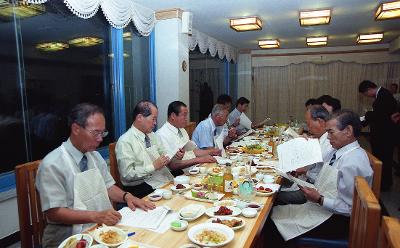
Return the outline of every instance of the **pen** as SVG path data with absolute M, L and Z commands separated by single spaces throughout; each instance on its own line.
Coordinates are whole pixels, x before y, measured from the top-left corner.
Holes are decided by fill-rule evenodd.
M 136 234 L 134 233 L 136 232 L 130 232 L 132 233 L 128 233 L 127 236 L 130 237 Z

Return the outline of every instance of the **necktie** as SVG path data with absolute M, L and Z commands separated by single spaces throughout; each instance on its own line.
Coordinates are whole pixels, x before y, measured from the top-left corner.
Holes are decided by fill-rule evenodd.
M 336 159 L 336 152 L 335 152 L 332 157 L 329 163 L 329 164 L 331 167 L 334 163 Z
M 81 172 L 87 171 L 86 170 L 88 169 L 88 164 L 87 166 L 88 161 L 86 155 L 83 155 L 83 156 L 80 162 L 79 161 L 79 165 Z
M 183 136 L 183 135 L 180 129 L 178 129 L 178 135 L 181 139 Z
M 214 134 L 215 137 L 217 134 L 217 129 L 215 129 L 213 134 Z
M 151 146 L 151 145 L 149 137 L 146 135 L 145 136 L 145 142 L 146 148 L 152 147 Z

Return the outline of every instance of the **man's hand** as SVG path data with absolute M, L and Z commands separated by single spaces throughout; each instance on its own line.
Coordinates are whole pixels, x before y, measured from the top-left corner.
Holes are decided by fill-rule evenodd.
M 291 175 L 295 177 L 298 177 L 300 175 L 306 174 L 308 170 L 307 167 L 303 167 L 296 169 L 297 170 L 291 172 Z
M 113 209 L 107 209 L 109 210 L 100 211 L 95 213 L 94 218 L 94 223 L 110 225 L 114 225 L 118 223 L 122 216 L 121 215 L 121 214 Z
M 212 148 L 208 149 L 209 154 L 208 152 L 208 154 L 212 156 L 221 156 L 221 152 L 222 152 L 220 149 L 216 148 Z
M 391 117 L 392 121 L 396 124 L 400 124 L 400 112 L 397 112 L 391 115 Z
M 174 156 L 174 159 L 177 160 L 182 160 L 184 156 L 185 152 L 186 151 L 182 148 L 180 148 L 176 153 Z
M 235 127 L 239 125 L 240 123 L 240 117 L 238 117 L 232 125 L 233 126 Z
M 213 156 L 207 155 L 206 156 L 198 157 L 197 156 L 197 160 L 199 164 L 204 163 L 213 163 L 217 162 L 215 158 Z
M 156 170 L 158 170 L 165 166 L 169 163 L 170 160 L 168 156 L 164 155 L 162 155 L 153 162 L 153 166 L 154 166 Z
M 300 189 L 304 194 L 306 198 L 310 201 L 317 203 L 321 195 L 320 194 L 316 189 L 305 187 L 301 187 L 303 186 L 298 185 Z
M 145 211 L 154 209 L 156 207 L 154 203 L 135 197 L 131 194 L 128 194 L 126 197 L 126 202 L 129 208 L 133 210 L 137 209 L 135 208 L 137 207 Z
M 237 138 L 236 130 L 237 129 L 233 127 L 231 128 L 230 128 L 228 132 L 228 136 L 230 139 L 234 139 Z

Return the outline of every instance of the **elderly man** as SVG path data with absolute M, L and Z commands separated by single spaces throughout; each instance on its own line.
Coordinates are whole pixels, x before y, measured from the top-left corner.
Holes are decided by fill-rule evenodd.
M 223 138 L 223 144 L 226 145 L 230 142 L 237 137 L 235 128 L 228 129 L 227 127 L 224 127 L 228 117 L 228 111 L 224 105 L 216 104 L 213 108 L 210 116 L 206 119 L 200 122 L 194 131 L 192 137 L 192 139 L 200 149 L 208 149 L 216 147 L 217 144 L 214 142 L 219 138 Z
M 107 134 L 105 127 L 105 120 L 103 112 L 100 107 L 87 103 L 83 103 L 74 107 L 69 116 L 68 121 L 71 129 L 69 139 L 59 147 L 48 154 L 42 161 L 39 167 L 36 182 L 36 186 L 40 194 L 41 205 L 48 221 L 43 237 L 43 247 L 56 247 L 67 237 L 80 232 L 95 223 L 103 223 L 107 225 L 114 225 L 120 220 L 121 215 L 111 207 L 110 199 L 116 202 L 126 202 L 130 208 L 139 207 L 143 209 L 154 209 L 154 204 L 137 198 L 117 187 L 108 170 L 106 162 L 95 150 Z
M 171 160 L 170 157 L 175 156 L 181 160 L 184 153 L 180 150 L 173 154 L 168 155 L 161 142 L 152 130 L 156 124 L 158 112 L 156 105 L 149 101 L 144 100 L 139 102 L 135 107 L 133 111 L 133 123 L 130 129 L 119 138 L 116 147 L 116 154 L 121 180 L 125 190 L 130 192 L 136 196 L 142 198 L 162 186 L 173 180 L 173 176 L 167 167 Z
M 170 153 L 178 150 L 185 146 L 187 149 L 182 160 L 177 160 L 169 166 L 173 174 L 177 175 L 183 173 L 182 169 L 187 168 L 196 164 L 217 162 L 212 155 L 220 155 L 221 151 L 215 148 L 207 150 L 198 149 L 190 140 L 188 134 L 184 128 L 187 124 L 188 110 L 187 105 L 180 101 L 174 101 L 169 104 L 168 109 L 168 120 L 156 133 L 160 138 L 166 150 Z
M 361 124 L 358 115 L 350 111 L 343 110 L 335 112 L 327 123 L 326 127 L 331 145 L 337 150 L 332 156 L 329 163 L 325 163 L 320 172 L 315 184 L 316 188 L 311 188 L 301 187 L 301 189 L 308 200 L 305 204 L 297 205 L 287 205 L 274 207 L 271 218 L 285 241 L 289 240 L 304 234 L 309 237 L 338 238 L 343 238 L 348 235 L 348 230 L 351 211 L 354 188 L 354 178 L 357 176 L 363 176 L 371 186 L 373 173 L 366 153 L 357 142 L 357 138 L 360 134 L 361 130 Z M 277 244 L 273 247 L 280 247 Z
M 328 111 L 321 105 L 312 105 L 306 110 L 305 117 L 307 125 L 311 138 L 317 138 L 320 144 L 322 154 L 323 162 L 301 168 L 296 170 L 296 174 L 306 174 L 307 179 L 310 183 L 314 183 L 324 163 L 329 162 L 335 150 L 331 145 L 328 139 L 328 133 L 326 130 L 326 123 L 329 117 Z M 306 202 L 306 198 L 301 190 L 295 191 L 282 191 L 278 194 L 277 199 L 277 205 L 286 204 L 302 204 Z

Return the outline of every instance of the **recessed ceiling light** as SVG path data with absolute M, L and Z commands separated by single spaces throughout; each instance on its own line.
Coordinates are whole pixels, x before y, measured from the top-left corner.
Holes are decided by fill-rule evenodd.
M 236 31 L 240 32 L 244 31 L 261 30 L 262 28 L 262 21 L 257 17 L 244 17 L 246 18 L 230 19 L 230 27 Z
M 258 43 L 259 47 L 265 49 L 275 48 L 279 48 L 280 47 L 280 43 L 279 40 L 275 39 L 270 39 L 268 40 L 259 40 Z
M 308 37 L 306 38 L 306 42 L 308 46 L 322 46 L 327 45 L 327 43 L 328 37 L 326 36 L 323 36 L 319 37 Z
M 399 18 L 400 16 L 400 1 L 395 1 L 393 2 L 381 3 L 377 9 L 376 14 L 375 13 L 376 20 L 382 20 L 395 18 Z
M 357 43 L 359 44 L 376 43 L 382 41 L 384 33 L 375 33 L 373 34 L 359 34 L 357 38 Z
M 103 39 L 95 37 L 79 37 L 81 38 L 77 38 L 69 40 L 68 42 L 71 46 L 80 47 L 88 47 L 97 45 L 103 43 Z
M 16 1 L 15 6 L 7 1 L 0 0 L 0 19 L 2 19 L 6 21 L 8 21 L 12 20 L 14 13 L 16 17 L 21 19 L 35 16 L 43 14 L 45 11 L 45 6 L 42 4 L 28 4 L 27 2 L 23 1 Z
M 60 42 L 47 42 L 43 43 L 40 43 L 36 45 L 36 48 L 42 51 L 49 52 L 51 52 L 63 50 L 69 47 L 70 46 L 66 43 Z
M 303 11 L 301 11 L 299 17 L 300 25 L 302 26 L 321 25 L 325 24 L 329 24 L 329 23 L 331 19 L 331 12 L 330 8 L 325 10 Z

